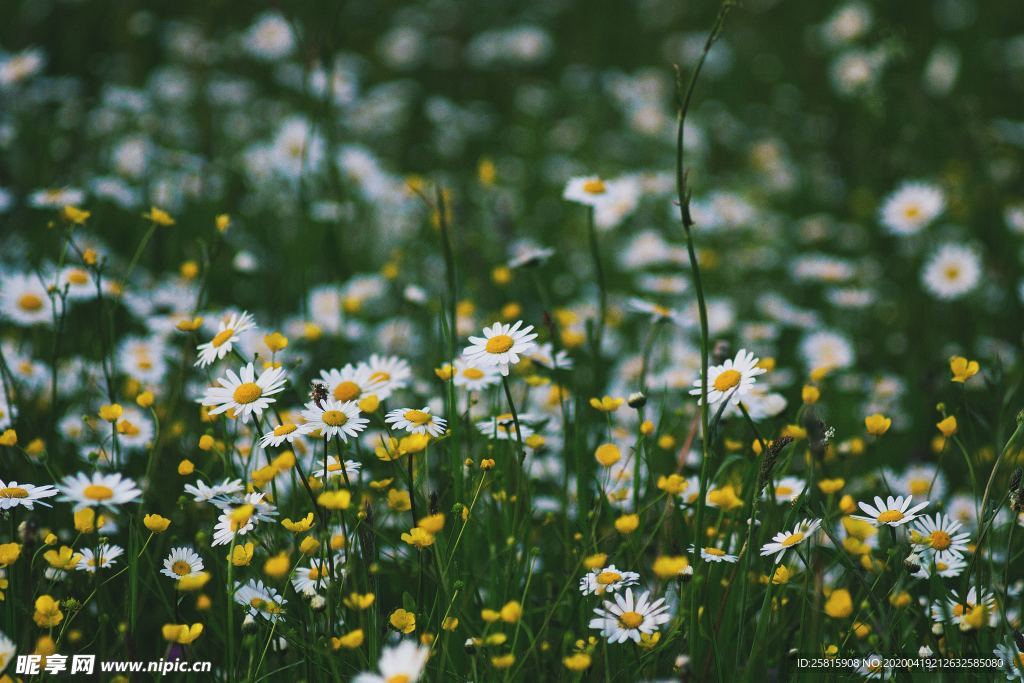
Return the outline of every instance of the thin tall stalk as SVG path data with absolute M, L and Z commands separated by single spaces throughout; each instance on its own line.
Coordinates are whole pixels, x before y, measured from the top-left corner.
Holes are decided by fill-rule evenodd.
M 676 188 L 680 219 L 685 235 L 692 279 L 697 300 L 700 321 L 701 339 L 701 370 L 702 384 L 700 405 L 701 421 L 702 459 L 700 478 L 700 487 L 694 529 L 694 551 L 692 563 L 696 566 L 700 564 L 705 505 L 710 467 L 708 387 L 706 381 L 709 363 L 709 329 L 706 303 L 692 229 L 695 225 L 690 212 L 690 191 L 687 185 L 687 173 L 684 169 L 684 124 L 698 77 L 711 48 L 719 36 L 726 18 L 734 3 L 730 0 L 726 0 L 721 6 L 714 23 L 708 35 L 697 63 L 684 90 L 682 86 L 681 73 L 677 67 L 677 90 L 683 94 L 679 104 L 678 124 L 676 142 Z M 690 655 L 696 662 L 698 625 L 698 596 L 702 580 L 697 576 L 690 582 L 689 619 L 689 634 Z

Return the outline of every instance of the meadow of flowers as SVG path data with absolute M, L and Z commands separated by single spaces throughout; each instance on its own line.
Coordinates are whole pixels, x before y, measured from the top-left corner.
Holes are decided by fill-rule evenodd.
M 936 0 L 917 3 L 729 1 L 415 3 L 145 4 L 9 1 L 0 38 L 0 683 L 65 675 L 75 654 L 110 661 L 212 663 L 209 673 L 179 668 L 171 679 L 237 681 L 715 681 L 904 679 L 1024 680 L 1024 482 L 1024 369 L 1020 348 L 1024 326 L 1024 14 L 1012 3 Z M 154 674 L 100 673 L 101 680 L 150 680 Z

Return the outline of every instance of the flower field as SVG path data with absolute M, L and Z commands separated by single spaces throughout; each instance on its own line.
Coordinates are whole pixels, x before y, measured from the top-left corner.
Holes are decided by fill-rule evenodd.
M 11 1 L 0 29 L 0 683 L 67 677 L 109 681 L 551 681 L 1024 680 L 1024 358 L 1024 15 L 1011 3 L 947 0 L 921 2 L 518 2 L 159 4 Z

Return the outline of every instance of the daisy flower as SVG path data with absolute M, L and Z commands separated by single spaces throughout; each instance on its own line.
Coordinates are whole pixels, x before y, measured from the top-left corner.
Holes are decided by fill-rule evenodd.
M 194 365 L 198 367 L 206 367 L 223 358 L 233 350 L 234 344 L 241 340 L 238 334 L 255 328 L 254 318 L 248 313 L 244 311 L 240 314 L 232 314 L 226 321 L 222 319 L 218 326 L 218 331 L 210 341 L 197 346 L 198 358 Z
M 500 373 L 495 366 L 478 366 L 461 358 L 454 361 L 454 369 L 452 380 L 455 386 L 470 391 L 480 391 L 500 382 Z
M 994 595 L 988 591 L 981 591 L 980 600 L 975 587 L 971 587 L 967 594 L 966 599 L 962 600 L 956 590 L 952 591 L 952 597 L 948 598 L 945 602 L 938 600 L 933 601 L 930 610 L 932 619 L 937 622 L 945 622 L 949 618 L 954 624 L 959 625 L 965 621 L 975 609 L 982 608 L 988 613 L 984 623 L 989 623 L 995 620 L 996 614 L 996 601 Z
M 283 619 L 283 606 L 288 601 L 273 588 L 265 585 L 262 580 L 250 579 L 246 584 L 235 584 L 234 601 L 248 608 L 249 615 L 253 617 L 261 616 L 273 622 Z
M 967 552 L 970 534 L 965 532 L 958 533 L 962 528 L 962 524 L 948 516 L 938 513 L 933 517 L 929 514 L 919 518 L 914 525 L 914 531 L 921 536 L 919 545 L 926 545 L 936 554 L 936 559 L 947 561 L 953 558 L 959 558 Z M 916 539 L 912 536 L 912 541 L 916 543 Z
M 204 482 L 200 480 L 194 484 L 185 484 L 184 491 L 193 496 L 194 502 L 201 503 L 220 500 L 226 500 L 245 489 L 240 479 L 236 479 L 232 480 L 227 478 L 219 484 L 209 486 Z
M 943 499 L 946 489 L 945 478 L 935 465 L 913 465 L 901 474 L 887 471 L 886 477 L 895 492 L 923 497 L 932 496 Z
M 291 443 L 302 434 L 299 429 L 295 424 L 286 422 L 265 433 L 261 438 L 260 443 L 261 447 L 266 448 L 269 446 L 277 447 L 286 442 Z
M 0 674 L 4 671 L 6 667 L 13 658 L 16 652 L 16 646 L 14 642 L 10 640 L 7 636 L 0 632 Z
M 775 535 L 771 542 L 765 544 L 760 551 L 761 556 L 775 555 L 774 562 L 779 562 L 787 550 L 801 543 L 811 536 L 821 526 L 821 519 L 809 520 L 805 519 L 796 526 L 792 532 L 781 532 Z
M 48 503 L 44 502 L 40 499 L 56 496 L 59 492 L 51 485 L 37 486 L 30 484 L 13 481 L 5 484 L 3 480 L 0 480 L 0 510 L 6 510 L 21 506 L 31 510 L 36 502 L 46 507 L 53 507 Z
M 860 508 L 867 515 L 852 515 L 853 518 L 869 522 L 876 526 L 886 525 L 896 527 L 908 523 L 917 517 L 916 513 L 928 505 L 930 501 L 926 501 L 911 508 L 910 506 L 913 496 L 895 496 L 888 496 L 884 502 L 881 497 L 875 496 L 873 506 L 863 502 L 858 503 Z
M 704 561 L 718 563 L 722 562 L 733 563 L 737 562 L 738 556 L 729 554 L 717 547 L 710 546 L 701 548 L 701 556 Z M 695 548 L 692 544 L 689 548 L 689 552 L 694 554 Z
M 475 426 L 480 433 L 490 438 L 498 440 L 513 440 L 517 439 L 514 423 L 511 414 L 502 414 L 483 421 L 478 421 Z M 523 422 L 529 416 L 521 415 L 519 417 L 521 434 L 524 440 L 534 434 L 534 430 Z
M 284 367 L 266 368 L 257 379 L 253 364 L 251 362 L 240 369 L 239 375 L 229 369 L 226 377 L 217 378 L 219 386 L 206 388 L 201 404 L 211 408 L 210 414 L 215 415 L 230 411 L 243 422 L 247 422 L 254 413 L 258 419 L 276 399 L 268 398 L 272 395 L 283 391 L 286 380 Z
M 627 303 L 629 309 L 636 312 L 644 314 L 650 317 L 652 322 L 682 322 L 682 314 L 667 307 L 638 298 L 633 297 Z
M 359 407 L 355 401 L 347 401 L 343 402 L 330 399 L 325 399 L 318 404 L 312 400 L 306 404 L 306 409 L 300 413 L 305 421 L 299 428 L 302 434 L 311 434 L 318 431 L 320 438 L 329 439 L 336 436 L 346 443 L 349 437 L 354 438 L 367 427 L 369 420 L 361 417 Z
M 520 243 L 513 247 L 511 259 L 506 264 L 511 269 L 516 269 L 541 265 L 552 257 L 555 253 L 555 249 L 526 243 Z
M 938 248 L 925 265 L 921 276 L 923 284 L 930 294 L 939 300 L 955 300 L 973 291 L 979 284 L 982 273 L 982 265 L 980 257 L 974 249 L 957 244 L 947 243 Z
M 756 381 L 756 377 L 766 372 L 764 368 L 758 367 L 759 358 L 744 349 L 740 349 L 734 359 L 728 359 L 721 365 L 713 366 L 708 369 L 708 379 L 707 400 L 709 405 L 714 405 L 727 399 L 731 404 L 737 404 L 743 396 L 750 392 Z M 701 396 L 703 392 L 703 381 L 699 378 L 693 382 L 694 388 L 689 391 L 690 395 Z
M 381 394 L 386 388 L 386 381 L 381 377 L 375 378 L 371 377 L 372 373 L 368 365 L 362 363 L 358 365 L 347 364 L 340 369 L 321 370 L 320 375 L 322 380 L 335 400 L 342 401 L 354 401 L 372 394 L 384 399 Z
M 618 590 L 638 583 L 640 577 L 639 573 L 617 569 L 613 564 L 605 568 L 596 568 L 581 578 L 579 586 L 582 595 L 613 593 Z
M 189 546 L 173 548 L 163 563 L 163 568 L 160 573 L 172 579 L 177 580 L 183 577 L 197 574 L 204 569 L 203 561 L 196 551 Z
M 603 601 L 603 607 L 595 608 L 594 613 L 599 616 L 590 620 L 589 627 L 593 629 L 599 629 L 601 634 L 610 643 L 620 643 L 629 640 L 639 643 L 642 634 L 648 635 L 657 631 L 661 625 L 668 622 L 671 617 L 663 598 L 651 601 L 649 591 L 644 591 L 636 600 L 631 588 L 626 587 L 625 594 L 618 593 L 613 595 L 614 601 Z
M 352 683 L 394 683 L 400 681 L 404 683 L 416 683 L 421 677 L 430 654 L 430 648 L 419 644 L 412 640 L 403 640 L 395 647 L 384 647 L 378 663 L 379 674 L 367 672 L 360 673 L 353 679 Z
M 403 429 L 411 433 L 428 434 L 434 438 L 444 433 L 446 425 L 446 420 L 430 414 L 430 408 L 425 406 L 421 409 L 396 409 L 387 413 L 384 421 L 395 429 Z
M 479 366 L 496 366 L 503 377 L 508 375 L 510 366 L 518 363 L 521 356 L 532 350 L 535 345 L 533 341 L 538 335 L 532 332 L 533 325 L 520 329 L 523 323 L 521 320 L 511 325 L 499 322 L 494 323 L 490 328 L 485 327 L 483 331 L 484 337 L 469 336 L 470 345 L 462 352 L 465 359 Z
M 782 478 L 775 484 L 774 495 L 776 501 L 781 503 L 794 501 L 801 495 L 806 485 L 805 481 L 797 477 L 789 476 Z M 764 495 L 764 500 L 770 500 L 772 496 L 766 491 Z
M 21 326 L 29 326 L 39 324 L 52 324 L 54 314 L 54 307 L 45 285 L 35 276 L 13 273 L 0 277 L 0 314 L 15 324 Z
M 308 596 L 312 596 L 327 588 L 331 581 L 330 565 L 327 561 L 316 558 L 310 558 L 310 567 L 297 567 L 293 572 L 292 583 L 296 592 Z
M 213 503 L 223 511 L 232 511 L 242 506 L 248 506 L 252 509 L 250 513 L 258 522 L 265 522 L 272 521 L 279 514 L 274 505 L 265 500 L 267 494 L 260 492 L 251 492 L 240 498 L 234 498 L 226 502 L 216 501 Z
M 911 575 L 916 578 L 923 579 L 929 579 L 933 571 L 943 578 L 954 578 L 961 575 L 967 566 L 966 559 L 956 555 L 950 555 L 944 558 L 939 558 L 938 554 L 929 551 L 922 553 L 918 571 Z
M 382 400 L 389 398 L 392 393 L 407 386 L 412 377 L 412 371 L 408 361 L 397 356 L 384 356 L 372 354 L 366 363 L 369 371 L 369 379 L 378 384 L 377 396 Z
M 563 199 L 588 206 L 596 207 L 607 201 L 610 195 L 609 188 L 609 181 L 604 180 L 597 176 L 581 176 L 571 178 L 567 183 L 563 193 Z
M 553 349 L 553 344 L 549 343 L 538 344 L 530 351 L 526 355 L 530 360 L 546 368 L 554 370 L 567 370 L 572 369 L 574 362 L 565 350 L 560 350 L 556 353 Z
M 94 552 L 93 548 L 82 548 L 81 553 L 83 557 L 75 568 L 80 571 L 86 571 L 90 573 L 95 573 L 98 569 L 105 569 L 109 568 L 115 564 L 115 560 L 125 552 L 121 547 L 104 543 L 97 548 L 98 552 Z
M 97 472 L 90 475 L 78 473 L 65 477 L 57 487 L 62 495 L 58 500 L 62 502 L 71 502 L 75 504 L 74 512 L 90 507 L 105 507 L 113 509 L 120 505 L 135 501 L 141 494 L 134 481 L 123 477 L 118 473 L 104 474 Z
M 1014 681 L 1012 680 L 1024 681 L 1024 654 L 1018 648 L 1012 638 L 1007 640 L 1007 643 L 1002 643 L 995 646 L 993 653 L 999 660 L 1007 681 Z M 0 647 L 0 670 L 2 670 L 3 658 L 3 651 Z
M 327 464 L 326 473 L 322 466 L 312 472 L 312 476 L 322 479 L 337 477 L 342 475 L 342 466 L 337 456 L 329 456 Z M 346 460 L 344 464 L 345 475 L 351 479 L 357 476 L 363 464 L 353 460 Z
M 257 520 L 252 516 L 247 517 L 244 521 L 236 521 L 233 517 L 231 511 L 225 509 L 219 517 L 214 529 L 214 537 L 211 545 L 214 546 L 230 544 L 237 537 L 245 535 L 254 529 Z
M 86 195 L 82 189 L 75 187 L 64 187 L 62 188 L 50 188 L 38 189 L 29 195 L 28 202 L 33 208 L 40 208 L 59 209 L 67 205 L 76 206 L 81 205 L 85 200 Z
M 909 235 L 917 233 L 934 220 L 945 208 L 945 199 L 941 189 L 933 185 L 919 182 L 911 182 L 904 184 L 886 198 L 880 209 L 879 220 L 890 233 L 898 235 Z

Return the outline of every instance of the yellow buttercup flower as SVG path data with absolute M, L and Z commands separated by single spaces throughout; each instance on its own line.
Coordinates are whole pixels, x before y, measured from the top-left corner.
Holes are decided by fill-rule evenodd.
M 305 517 L 295 522 L 287 518 L 280 523 L 289 531 L 295 533 L 303 533 L 309 530 L 314 524 L 314 517 L 313 512 L 309 512 Z
M 199 572 L 181 577 L 178 581 L 176 586 L 179 591 L 187 592 L 199 590 L 205 586 L 211 578 L 210 572 Z
M 868 433 L 872 435 L 879 436 L 883 435 L 888 431 L 891 426 L 891 419 L 879 413 L 868 415 L 865 419 L 865 426 Z
M 438 513 L 423 517 L 418 521 L 417 526 L 426 532 L 432 534 L 437 534 L 444 528 L 445 520 L 445 515 L 442 513 Z
M 347 510 L 351 502 L 351 493 L 346 488 L 334 491 L 326 491 L 320 494 L 317 499 L 318 505 L 330 510 Z
M 836 589 L 829 595 L 824 608 L 825 613 L 832 618 L 845 618 L 851 615 L 853 610 L 853 606 L 851 596 L 847 589 Z
M 66 205 L 61 210 L 61 218 L 70 223 L 81 225 L 87 221 L 91 215 L 91 212 L 71 205 Z
M 147 514 L 144 518 L 144 524 L 147 529 L 154 533 L 161 533 L 167 530 L 171 522 L 171 520 L 156 514 Z
M 406 611 L 405 609 L 400 608 L 393 611 L 389 617 L 389 622 L 394 629 L 404 634 L 412 633 L 416 628 L 416 618 L 414 613 Z
M 251 541 L 246 543 L 235 545 L 231 552 L 230 559 L 233 565 L 237 567 L 244 566 L 248 566 L 252 561 L 254 553 L 254 545 Z
M 419 549 L 422 549 L 433 545 L 435 539 L 434 535 L 418 527 L 414 527 L 407 533 L 401 534 L 401 540 Z
M 51 628 L 58 625 L 63 620 L 64 615 L 60 608 L 60 604 L 51 596 L 47 594 L 43 594 L 36 599 L 35 604 L 35 611 L 33 617 L 34 622 L 41 628 Z
M 269 558 L 265 562 L 263 568 L 264 573 L 268 576 L 275 579 L 281 579 L 288 575 L 291 567 L 290 559 L 287 552 L 281 552 Z
M 950 359 L 950 368 L 952 375 L 952 381 L 958 383 L 964 383 L 979 372 L 980 366 L 978 362 L 961 356 L 955 356 Z
M 0 544 L 0 568 L 6 567 L 14 563 L 19 557 L 21 553 L 22 546 L 15 542 L 10 542 L 8 543 Z
M 142 216 L 153 223 L 164 227 L 168 227 L 174 225 L 175 221 L 169 213 L 155 206 L 151 206 L 150 211 L 142 215 Z
M 371 593 L 362 594 L 354 592 L 344 598 L 343 603 L 347 608 L 361 611 L 369 608 L 375 601 L 375 595 Z
M 589 403 L 595 409 L 601 412 L 614 412 L 625 402 L 623 398 L 605 395 L 601 398 L 590 398 Z
M 350 649 L 355 649 L 359 647 L 363 644 L 365 637 L 362 629 L 356 629 L 340 637 L 330 637 L 332 649 L 336 651 L 341 648 Z
M 101 406 L 98 412 L 100 418 L 108 422 L 115 422 L 122 416 L 123 410 L 122 405 L 115 403 Z
M 944 437 L 948 438 L 957 433 L 958 427 L 956 417 L 951 415 L 937 423 L 936 426 Z
M 518 622 L 522 615 L 522 607 L 519 602 L 514 600 L 508 602 L 500 609 L 499 614 L 501 620 L 507 623 L 514 623 Z
M 598 463 L 605 467 L 610 467 L 616 463 L 621 459 L 621 454 L 619 449 L 614 443 L 604 443 L 597 447 L 595 451 L 594 456 Z
M 195 623 L 190 626 L 186 624 L 165 624 L 162 628 L 162 633 L 164 640 L 174 643 L 187 645 L 195 641 L 203 633 L 203 624 L 199 623 Z

